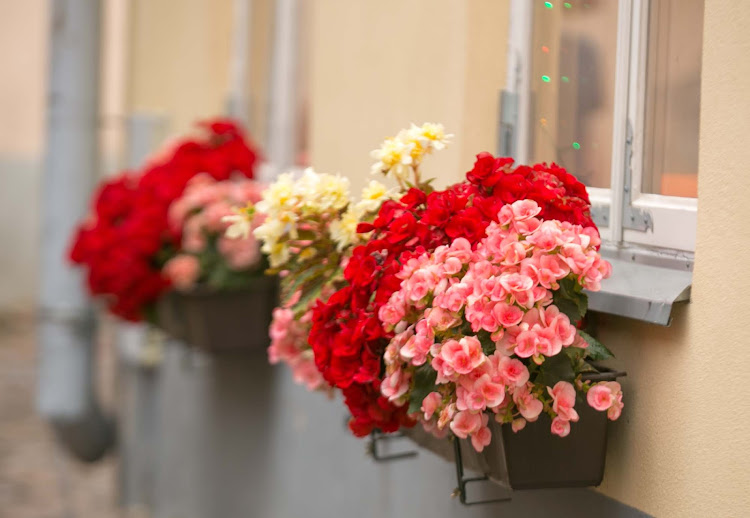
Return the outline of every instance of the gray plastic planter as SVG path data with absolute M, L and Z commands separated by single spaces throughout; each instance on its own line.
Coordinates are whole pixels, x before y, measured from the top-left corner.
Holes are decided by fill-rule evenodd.
M 264 348 L 269 345 L 268 329 L 272 318 L 272 312 L 278 303 L 278 280 L 274 277 L 258 277 L 251 288 L 233 291 L 219 291 L 199 289 L 187 293 L 171 292 L 158 301 L 156 310 L 159 327 L 175 338 L 197 348 L 217 352 Z
M 566 437 L 562 438 L 550 433 L 551 419 L 543 413 L 535 423 L 527 423 L 525 428 L 517 433 L 513 432 L 510 424 L 500 425 L 491 418 L 489 426 L 492 432 L 492 442 L 481 454 L 477 454 L 468 440 L 460 440 L 464 468 L 487 475 L 491 480 L 516 490 L 598 486 L 603 478 L 606 453 L 608 420 L 605 412 L 596 411 L 579 397 L 576 406 L 580 418 L 578 422 L 571 424 L 571 433 Z M 438 439 L 418 427 L 403 432 L 422 447 L 450 461 L 455 461 L 454 448 L 449 439 Z M 607 370 L 600 373 L 583 375 L 584 380 L 599 381 L 613 381 L 626 374 Z

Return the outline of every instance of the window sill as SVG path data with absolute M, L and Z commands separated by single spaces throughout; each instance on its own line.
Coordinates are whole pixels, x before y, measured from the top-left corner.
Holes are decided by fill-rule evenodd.
M 688 257 L 678 258 L 661 256 L 657 254 L 639 255 L 634 250 L 610 249 L 603 247 L 602 254 L 612 265 L 612 276 L 604 281 L 600 292 L 588 292 L 590 310 L 631 318 L 665 326 L 670 325 L 673 304 L 689 301 L 692 278 L 692 262 Z M 684 270 L 674 268 L 680 265 Z

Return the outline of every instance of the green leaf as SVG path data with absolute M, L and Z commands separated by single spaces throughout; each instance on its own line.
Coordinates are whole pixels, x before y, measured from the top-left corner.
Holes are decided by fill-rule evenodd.
M 540 367 L 535 383 L 553 387 L 557 382 L 562 381 L 572 382 L 575 378 L 575 374 L 571 360 L 566 354 L 558 354 L 551 357 L 547 357 Z
M 416 413 L 420 411 L 424 399 L 427 395 L 435 390 L 435 384 L 437 373 L 427 362 L 421 366 L 415 369 L 413 379 L 413 385 L 409 401 L 408 413 Z
M 614 354 L 603 344 L 587 333 L 579 329 L 578 334 L 584 339 L 588 345 L 587 350 L 587 358 L 596 361 L 609 359 L 614 357 Z
M 598 372 L 596 368 L 586 361 L 587 349 L 576 347 L 568 347 L 563 349 L 563 353 L 570 359 L 574 371 L 576 375 L 586 372 Z
M 588 296 L 583 292 L 581 287 L 573 277 L 567 277 L 559 281 L 559 289 L 553 292 L 553 303 L 559 308 L 561 312 L 568 316 L 572 323 L 580 321 L 586 313 L 588 306 Z
M 301 288 L 304 290 L 306 284 L 320 277 L 325 273 L 326 265 L 322 263 L 316 263 L 316 264 L 304 270 L 290 278 L 288 283 L 285 283 L 282 302 L 285 302 Z
M 488 356 L 492 355 L 495 352 L 496 348 L 495 342 L 492 340 L 489 332 L 482 330 L 476 335 L 482 345 L 482 349 L 485 355 Z
M 308 308 L 309 304 L 319 297 L 326 282 L 326 278 L 320 277 L 311 282 L 310 285 L 305 287 L 298 302 L 291 307 L 296 318 L 300 317 L 305 313 Z

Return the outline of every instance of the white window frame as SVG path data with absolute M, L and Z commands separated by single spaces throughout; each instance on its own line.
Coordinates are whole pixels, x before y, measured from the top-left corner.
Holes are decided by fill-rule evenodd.
M 641 192 L 643 173 L 646 76 L 647 65 L 649 0 L 619 0 L 616 56 L 611 175 L 611 188 L 588 188 L 593 208 L 600 216 L 598 223 L 603 240 L 616 245 L 625 244 L 684 252 L 694 252 L 697 214 L 697 199 L 661 195 Z M 517 118 L 515 122 L 515 156 L 520 163 L 528 163 L 530 146 L 530 126 L 531 70 L 534 2 L 527 0 L 511 0 L 510 27 L 506 92 L 516 96 Z M 627 227 L 641 221 L 648 221 L 646 230 L 635 230 Z M 638 218 L 646 213 L 650 219 Z

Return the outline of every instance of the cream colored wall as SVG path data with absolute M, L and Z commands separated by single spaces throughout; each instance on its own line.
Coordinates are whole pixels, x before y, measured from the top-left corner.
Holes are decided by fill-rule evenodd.
M 48 2 L 41 0 L 18 1 L 0 0 L 0 68 L 2 76 L 0 80 L 0 311 L 27 309 L 33 303 L 36 286 L 36 256 L 38 248 L 39 194 L 43 152 L 46 102 Z
M 225 113 L 228 88 L 232 20 L 232 0 L 133 0 L 130 9 L 131 22 L 128 85 L 128 107 L 131 112 L 164 115 L 167 119 L 169 135 L 176 135 L 191 129 L 197 120 Z
M 620 364 L 630 372 L 625 384 L 627 402 L 622 421 L 616 424 L 609 450 L 607 473 L 600 491 L 658 517 L 742 517 L 750 515 L 750 443 L 747 428 L 750 418 L 750 404 L 744 390 L 750 355 L 747 326 L 750 321 L 746 300 L 750 287 L 750 177 L 748 173 L 750 122 L 750 36 L 745 28 L 750 24 L 750 2 L 711 0 L 705 6 L 699 169 L 699 202 L 696 259 L 691 304 L 677 313 L 672 328 L 661 328 L 610 317 L 601 323 L 601 337 L 619 356 Z
M 316 0 L 312 10 L 311 120 L 311 161 L 319 171 L 341 173 L 351 178 L 354 192 L 370 180 L 371 151 L 385 138 L 413 122 L 442 122 L 448 131 L 456 135 L 453 145 L 425 163 L 427 174 L 438 178 L 438 186 L 458 181 L 470 167 L 476 152 L 495 149 L 499 91 L 504 87 L 508 1 L 486 0 L 467 2 L 456 0 L 386 0 L 380 1 Z

